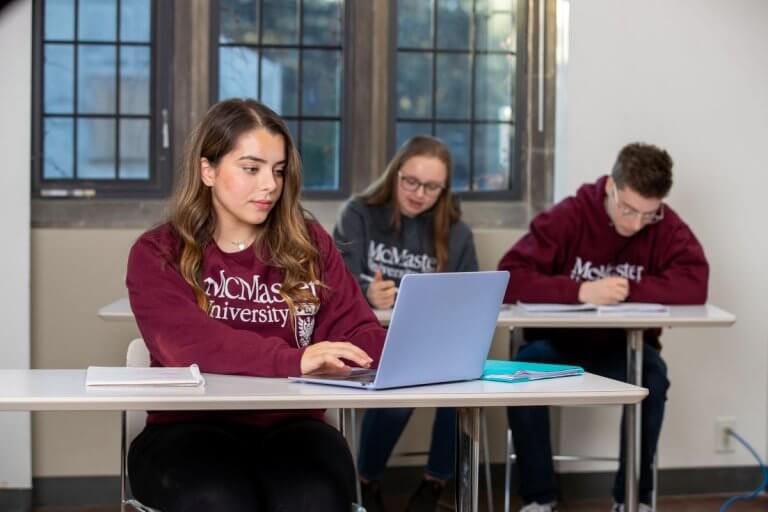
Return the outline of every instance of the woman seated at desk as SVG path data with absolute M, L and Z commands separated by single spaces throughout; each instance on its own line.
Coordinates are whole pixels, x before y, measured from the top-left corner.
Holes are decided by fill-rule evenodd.
M 155 366 L 185 366 L 196 362 L 203 372 L 269 377 L 283 377 L 317 373 L 347 373 L 351 366 L 376 367 L 385 335 L 336 249 L 330 236 L 304 212 L 299 202 L 301 161 L 284 121 L 271 110 L 254 100 L 228 100 L 213 106 L 190 137 L 170 221 L 142 235 L 131 250 L 126 277 L 131 306 Z M 323 411 L 151 412 L 146 427 L 130 446 L 128 470 L 134 496 L 146 505 L 164 511 L 347 511 L 354 498 L 355 470 L 347 444 L 339 432 L 322 421 Z
M 460 211 L 451 193 L 451 177 L 452 163 L 449 150 L 440 140 L 427 136 L 416 136 L 405 142 L 397 152 L 381 177 L 359 196 L 351 199 L 344 208 L 334 232 L 334 237 L 347 265 L 353 273 L 372 307 L 380 309 L 392 308 L 401 278 L 408 273 L 476 271 L 478 266 L 471 229 L 460 220 Z M 383 510 L 380 481 L 390 456 L 413 411 L 408 408 L 367 409 L 363 419 L 358 467 L 362 483 L 363 506 L 370 512 Z M 453 477 L 456 414 L 453 408 L 439 408 L 435 416 L 428 462 L 421 484 L 408 502 L 407 512 L 436 511 L 439 496 L 447 480 Z

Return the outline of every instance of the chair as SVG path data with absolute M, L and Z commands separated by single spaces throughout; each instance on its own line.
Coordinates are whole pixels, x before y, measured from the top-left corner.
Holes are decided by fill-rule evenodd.
M 162 512 L 156 509 L 150 508 L 136 500 L 127 496 L 127 446 L 144 428 L 147 414 L 143 411 L 121 411 L 121 455 L 120 474 L 121 496 L 121 512 L 126 512 L 128 507 L 132 507 L 136 512 Z M 326 421 L 340 430 L 350 444 L 352 449 L 354 446 L 354 429 L 347 426 L 350 422 L 354 425 L 354 410 L 347 411 L 342 409 L 326 411 Z M 126 362 L 126 367 L 147 367 L 150 363 L 150 357 L 149 352 L 142 338 L 138 338 L 131 341 L 127 349 Z M 366 512 L 363 507 L 355 503 L 351 507 L 351 512 Z M 359 481 L 357 481 L 357 498 L 360 503 L 360 490 Z
M 128 505 L 138 512 L 161 512 L 144 505 L 138 501 L 127 497 L 127 446 L 143 429 L 147 414 L 143 411 L 121 411 L 121 462 L 120 473 L 121 495 L 121 512 L 125 512 Z M 150 356 L 143 339 L 138 338 L 131 341 L 127 349 L 126 362 L 126 367 L 145 367 L 150 365 Z
M 510 512 L 511 490 L 511 471 L 512 461 L 516 460 L 511 429 L 507 427 L 506 434 L 505 457 L 504 507 L 504 512 Z M 551 459 L 556 462 L 575 462 L 580 461 L 619 462 L 619 457 L 610 457 L 579 455 L 572 455 L 554 454 Z M 657 510 L 657 493 L 658 475 L 657 454 L 654 458 L 652 465 L 653 489 L 651 507 L 654 512 Z M 522 331 L 511 330 L 510 335 L 510 358 L 514 357 L 523 342 L 522 337 L 516 333 L 522 333 Z

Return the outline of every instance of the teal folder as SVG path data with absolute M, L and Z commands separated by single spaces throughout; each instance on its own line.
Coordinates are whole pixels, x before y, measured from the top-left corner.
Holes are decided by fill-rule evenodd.
M 534 363 L 500 360 L 487 360 L 484 367 L 483 374 L 481 378 L 483 380 L 514 383 L 527 381 L 580 375 L 584 373 L 583 368 L 576 366 Z

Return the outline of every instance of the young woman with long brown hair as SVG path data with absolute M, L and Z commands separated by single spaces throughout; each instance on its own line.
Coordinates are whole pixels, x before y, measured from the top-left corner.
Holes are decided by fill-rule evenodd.
M 214 105 L 191 135 L 169 222 L 145 233 L 133 246 L 128 262 L 127 283 L 132 308 L 151 355 L 152 366 L 198 365 L 203 372 L 269 377 L 284 377 L 315 373 L 346 373 L 350 366 L 376 366 L 385 336 L 328 234 L 304 212 L 300 204 L 301 162 L 283 119 L 262 104 L 252 100 L 228 100 Z M 354 498 L 354 464 L 346 443 L 337 430 L 322 422 L 322 411 L 257 411 L 253 412 L 152 412 L 145 429 L 132 444 L 128 458 L 130 482 L 135 496 L 146 505 L 164 511 L 347 511 Z
M 460 212 L 451 191 L 451 156 L 447 147 L 439 140 L 429 136 L 417 136 L 405 142 L 397 152 L 381 177 L 359 196 L 353 198 L 345 205 L 334 232 L 334 237 L 348 267 L 356 277 L 371 306 L 375 308 L 392 308 L 400 279 L 407 273 L 476 271 L 478 267 L 471 229 L 460 220 Z M 379 483 L 389 457 L 413 410 L 405 409 L 368 409 L 363 420 L 358 467 L 363 489 L 363 504 L 369 512 L 382 510 L 381 492 Z M 436 511 L 438 497 L 446 482 L 454 474 L 455 410 L 441 407 L 436 413 L 428 462 L 423 481 L 408 503 L 408 511 Z

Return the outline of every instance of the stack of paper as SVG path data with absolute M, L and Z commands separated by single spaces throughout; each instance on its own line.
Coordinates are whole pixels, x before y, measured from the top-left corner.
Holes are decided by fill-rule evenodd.
M 648 303 L 619 303 L 621 304 L 609 305 L 602 305 L 597 307 L 597 312 L 603 314 L 609 313 L 608 314 L 651 315 L 668 315 L 670 311 L 668 306 L 660 304 Z
M 531 313 L 551 313 L 570 312 L 593 311 L 597 310 L 597 306 L 590 304 L 567 304 L 545 303 L 530 303 L 518 302 L 517 304 L 523 311 Z
M 194 364 L 188 367 L 98 367 L 94 366 L 88 367 L 86 377 L 86 386 L 187 386 L 192 387 L 203 386 L 205 381 L 197 365 Z
M 548 314 L 575 312 L 588 312 L 592 311 L 602 314 L 656 315 L 665 315 L 669 314 L 669 307 L 663 304 L 645 303 L 622 303 L 611 305 L 577 304 L 528 303 L 518 302 L 518 306 L 524 311 L 529 313 Z
M 487 360 L 483 371 L 482 380 L 506 382 L 521 382 L 533 380 L 545 379 L 580 375 L 584 373 L 584 369 L 578 366 L 532 363 L 498 360 Z

